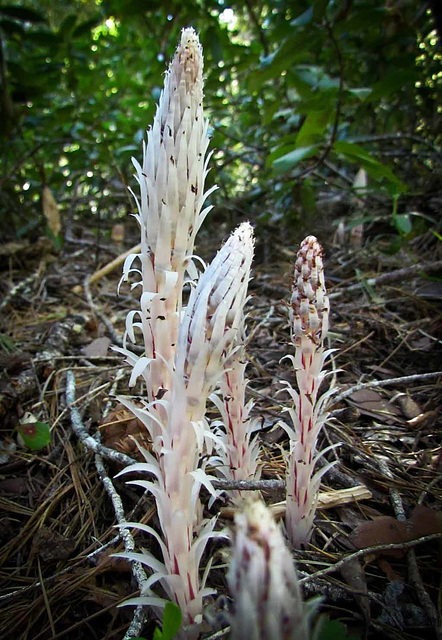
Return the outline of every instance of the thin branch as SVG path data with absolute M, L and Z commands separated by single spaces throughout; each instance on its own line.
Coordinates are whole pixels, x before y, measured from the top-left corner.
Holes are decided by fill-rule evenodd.
M 70 369 L 67 373 L 66 384 L 66 400 L 70 411 L 72 427 L 76 435 L 85 447 L 100 455 L 121 465 L 126 466 L 136 463 L 136 460 L 125 454 L 106 447 L 102 445 L 89 435 L 84 426 L 81 419 L 80 413 L 75 405 L 76 401 L 76 381 L 73 373 Z
M 368 388 L 383 387 L 395 384 L 407 384 L 411 382 L 436 379 L 442 377 L 442 371 L 435 372 L 431 372 L 400 377 L 383 380 L 379 380 L 357 384 L 339 393 L 334 397 L 332 396 L 333 405 L 339 402 L 352 395 L 356 392 Z M 338 388 L 335 392 L 339 392 Z
M 331 41 L 335 49 L 337 57 L 339 69 L 339 77 L 338 94 L 336 102 L 335 115 L 332 131 L 329 142 L 321 155 L 311 167 L 309 167 L 296 176 L 297 180 L 309 174 L 320 166 L 325 161 L 332 149 L 335 141 L 338 129 L 342 104 L 342 99 L 344 84 L 344 64 L 342 54 L 337 40 L 334 35 L 332 27 L 326 18 L 325 24 Z
M 130 530 L 124 527 L 127 523 L 121 498 L 114 486 L 105 469 L 102 458 L 98 452 L 95 457 L 95 462 L 98 473 L 103 484 L 112 502 L 117 521 L 120 526 L 120 533 L 123 540 L 126 553 L 135 552 L 135 543 Z M 138 606 L 135 611 L 130 625 L 123 639 L 128 640 L 133 637 L 139 636 L 144 626 L 146 619 L 145 607 Z M 130 561 L 133 573 L 139 589 L 142 594 L 146 592 L 148 579 L 145 571 L 141 563 L 136 561 Z
M 364 548 L 343 558 L 331 566 L 316 572 L 306 577 L 300 579 L 300 583 L 303 584 L 308 583 L 341 569 L 341 567 L 347 563 L 364 556 L 374 554 L 385 551 L 396 550 L 410 549 L 417 545 L 442 538 L 442 533 L 435 533 L 405 542 L 379 545 Z
M 251 20 L 255 26 L 258 32 L 259 38 L 261 42 L 265 56 L 269 56 L 269 49 L 266 37 L 264 32 L 254 12 L 253 8 L 253 4 L 250 0 L 246 0 L 245 4 L 246 4 Z
M 407 554 L 408 577 L 410 582 L 414 587 L 420 602 L 427 616 L 429 621 L 433 627 L 438 640 L 442 640 L 442 631 L 437 611 L 428 593 L 425 588 L 422 578 L 420 574 L 414 549 L 411 548 Z M 389 489 L 390 498 L 397 520 L 401 522 L 406 522 L 406 516 L 401 496 L 397 489 L 392 484 Z M 390 480 L 395 479 L 387 464 L 384 460 L 378 458 L 377 463 L 383 475 Z
M 354 291 L 361 288 L 365 285 L 373 286 L 400 281 L 411 278 L 422 273 L 430 273 L 442 270 L 442 260 L 438 260 L 430 263 L 418 263 L 418 264 L 396 270 L 391 272 L 385 273 L 373 278 L 369 278 L 360 282 L 335 290 L 328 296 L 333 299 L 334 299 L 339 297 L 348 292 Z
M 427 146 L 437 155 L 441 155 L 441 151 L 429 141 L 421 137 L 414 134 L 401 133 L 382 134 L 363 136 L 357 136 L 349 138 L 350 142 L 360 143 L 378 142 L 394 140 L 400 141 L 403 140 L 409 140 L 413 142 Z

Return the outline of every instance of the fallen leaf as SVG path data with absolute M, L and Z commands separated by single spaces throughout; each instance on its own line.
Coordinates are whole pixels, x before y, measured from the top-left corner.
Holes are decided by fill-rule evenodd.
M 33 539 L 31 551 L 31 554 L 36 554 L 44 561 L 54 561 L 63 560 L 69 558 L 75 550 L 76 544 L 74 540 L 66 537 L 57 532 L 52 530 L 47 527 L 42 527 L 36 534 Z
M 409 395 L 404 393 L 399 395 L 396 399 L 401 409 L 404 416 L 409 420 L 415 419 L 422 414 L 422 409 Z
M 423 505 L 417 505 L 413 510 L 410 517 L 411 525 L 411 534 L 410 539 L 416 538 L 437 533 L 442 533 L 442 512 L 426 507 Z
M 390 516 L 381 516 L 373 520 L 360 523 L 349 537 L 357 549 L 362 549 L 374 546 L 390 544 L 398 544 L 406 542 L 409 538 L 407 530 L 407 523 L 404 521 L 399 521 L 395 518 Z M 389 550 L 381 553 L 385 555 L 391 555 L 395 557 L 402 557 L 405 553 L 400 549 L 396 550 Z
M 83 350 L 84 355 L 89 358 L 94 357 L 104 357 L 108 355 L 108 351 L 111 341 L 108 337 L 101 337 L 93 340 L 90 344 L 86 346 Z
M 17 478 L 10 478 L 0 481 L 0 493 L 4 493 L 14 495 L 22 495 L 28 493 L 29 490 L 26 477 L 19 477 Z
M 37 451 L 42 449 L 48 445 L 51 441 L 51 434 L 49 425 L 46 423 L 37 421 L 35 422 L 27 422 L 23 421 L 17 428 L 19 438 L 22 444 L 32 450 Z
M 372 389 L 362 389 L 352 394 L 349 398 L 350 403 L 357 407 L 361 414 L 368 415 L 384 422 L 389 422 L 396 421 L 401 413 L 398 407 L 390 402 L 379 393 Z

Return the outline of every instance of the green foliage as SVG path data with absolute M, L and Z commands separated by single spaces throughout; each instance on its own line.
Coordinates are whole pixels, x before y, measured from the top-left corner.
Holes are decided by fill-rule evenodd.
M 336 620 L 330 620 L 324 617 L 319 624 L 318 632 L 315 635 L 315 640 L 360 640 L 360 636 L 350 635 L 347 634 L 347 629 L 345 624 Z
M 50 426 L 46 423 L 37 421 L 35 422 L 29 422 L 18 426 L 17 430 L 25 446 L 32 450 L 37 451 L 42 449 L 50 443 L 51 439 Z
M 180 628 L 182 621 L 182 616 L 181 611 L 175 603 L 171 602 L 167 602 L 164 609 L 162 630 L 156 628 L 153 635 L 154 640 L 173 640 Z
M 211 200 L 216 202 L 260 189 L 267 199 L 263 207 L 272 212 L 269 220 L 295 219 L 308 210 L 312 215 L 324 181 L 336 181 L 336 188 L 348 188 L 324 160 L 350 179 L 364 166 L 369 176 L 371 190 L 393 196 L 400 194 L 404 207 L 409 194 L 421 188 L 435 164 L 431 154 L 421 159 L 418 154 L 424 144 L 434 148 L 440 140 L 436 125 L 440 60 L 431 13 L 416 0 L 405 0 L 399 11 L 383 3 L 361 0 L 350 3 L 266 0 L 256 3 L 234 0 L 229 5 L 213 0 L 167 1 L 123 0 L 17 1 L 0 8 L 1 81 L 0 110 L 0 210 L 10 235 L 40 233 L 45 225 L 38 206 L 42 183 L 51 187 L 63 215 L 75 200 L 75 218 L 93 223 L 99 212 L 101 223 L 125 217 L 134 209 L 125 187 L 133 184 L 130 156 L 141 157 L 141 140 L 154 115 L 166 61 L 171 58 L 182 27 L 192 24 L 199 32 L 205 55 L 205 104 L 211 120 L 214 153 L 209 178 L 221 187 Z M 416 131 L 422 143 L 404 141 L 388 148 L 392 155 L 380 155 L 386 144 L 376 137 Z M 405 233 L 405 219 L 400 218 L 398 232 Z

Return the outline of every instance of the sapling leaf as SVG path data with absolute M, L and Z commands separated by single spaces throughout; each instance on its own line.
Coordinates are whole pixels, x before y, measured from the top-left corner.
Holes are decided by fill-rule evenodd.
M 316 154 L 317 150 L 317 146 L 309 146 L 305 147 L 300 147 L 288 153 L 274 161 L 273 166 L 274 170 L 276 174 L 280 174 L 288 171 L 294 168 L 298 163 L 304 159 L 309 158 Z
M 396 228 L 399 232 L 404 235 L 408 235 L 412 230 L 412 223 L 409 214 L 399 214 L 394 217 L 394 221 Z
M 175 637 L 179 630 L 182 622 L 182 614 L 180 609 L 175 603 L 171 602 L 167 602 L 165 606 L 163 618 L 163 623 L 162 636 L 163 640 L 171 640 Z
M 350 635 L 352 636 L 347 635 L 347 629 L 345 624 L 336 620 L 327 620 L 321 624 L 319 635 L 316 638 L 316 640 L 359 640 L 358 636 Z
M 19 425 L 17 429 L 20 436 L 25 446 L 32 450 L 41 450 L 51 442 L 50 426 L 46 423 L 37 421 Z

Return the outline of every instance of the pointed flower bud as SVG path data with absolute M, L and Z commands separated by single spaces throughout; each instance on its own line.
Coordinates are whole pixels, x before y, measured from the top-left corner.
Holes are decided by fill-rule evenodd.
M 147 144 L 144 148 L 143 166 L 133 159 L 137 174 L 137 180 L 140 186 L 140 198 L 137 202 L 139 211 L 138 218 L 142 231 L 142 251 L 148 251 L 154 258 L 154 269 L 181 271 L 185 257 L 192 254 L 196 232 L 210 208 L 201 213 L 202 206 L 209 192 L 204 193 L 204 184 L 207 173 L 208 123 L 203 114 L 203 61 L 202 48 L 194 28 L 183 29 L 179 46 L 166 74 L 164 89 L 161 95 L 153 126 L 148 132 Z
M 131 386 L 140 375 L 144 378 L 149 402 L 163 396 L 171 387 L 171 374 L 177 341 L 179 313 L 182 305 L 182 290 L 186 268 L 190 271 L 196 233 L 211 207 L 202 208 L 206 199 L 214 187 L 205 193 L 204 184 L 208 169 L 208 122 L 203 115 L 203 61 L 202 50 L 197 34 L 192 28 L 183 29 L 176 53 L 165 75 L 165 81 L 153 125 L 147 135 L 147 145 L 143 143 L 143 165 L 133 158 L 139 189 L 139 197 L 134 195 L 138 210 L 136 217 L 141 229 L 141 254 L 131 254 L 125 261 L 122 280 L 127 280 L 132 273 L 141 274 L 141 292 L 140 309 L 132 310 L 127 317 L 123 352 L 134 367 Z M 143 359 L 133 355 L 126 344 L 127 338 L 133 343 L 140 327 L 143 335 L 145 354 Z M 133 264 L 138 257 L 141 268 L 134 268 Z
M 315 345 L 319 346 L 324 340 L 328 331 L 329 304 L 325 284 L 322 256 L 323 252 L 322 247 L 314 236 L 307 236 L 301 244 L 296 260 L 291 300 L 290 314 L 292 326 L 292 336 L 295 346 L 301 345 L 302 338 L 306 338 Z
M 177 349 L 176 376 L 184 381 L 187 402 L 190 407 L 199 407 L 200 416 L 193 419 L 201 419 L 207 399 L 223 372 L 225 364 L 241 324 L 253 254 L 253 231 L 251 225 L 246 222 L 241 224 L 229 238 L 200 278 L 196 287 L 192 292 L 179 333 Z
M 295 548 L 306 546 L 310 540 L 319 492 L 321 477 L 333 464 L 326 465 L 315 473 L 315 466 L 319 456 L 316 452 L 319 433 L 327 417 L 325 406 L 326 395 L 318 399 L 318 391 L 325 374 L 322 371 L 325 359 L 330 352 L 323 349 L 323 342 L 328 330 L 329 302 L 326 294 L 322 256 L 322 247 L 314 236 L 308 236 L 301 244 L 297 257 L 291 301 L 290 315 L 292 323 L 292 338 L 296 349 L 295 356 L 291 358 L 294 366 L 298 392 L 286 381 L 286 389 L 292 398 L 293 406 L 288 409 L 293 428 L 282 423 L 290 438 L 290 451 L 287 478 L 286 525 L 290 541 Z
M 235 609 L 231 623 L 231 640 L 296 640 L 306 640 L 309 636 L 307 616 L 302 599 L 296 571 L 289 551 L 286 546 L 280 529 L 273 519 L 269 511 L 262 502 L 252 502 L 235 515 L 235 528 L 231 561 L 227 578 L 229 589 L 234 600 Z

